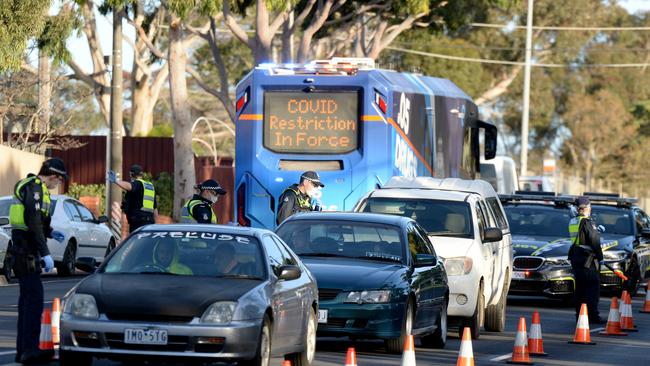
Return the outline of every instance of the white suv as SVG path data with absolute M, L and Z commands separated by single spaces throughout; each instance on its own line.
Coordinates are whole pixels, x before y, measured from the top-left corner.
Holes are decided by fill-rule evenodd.
M 450 296 L 447 315 L 460 321 L 460 334 L 464 326 L 471 327 L 473 340 L 479 338 L 480 328 L 484 323 L 486 330 L 501 332 L 505 326 L 506 297 L 510 283 L 512 256 L 512 241 L 507 220 L 500 202 L 492 186 L 487 181 L 452 178 L 440 179 L 428 177 L 407 178 L 403 177 L 394 177 L 383 187 L 371 192 L 356 205 L 355 211 L 400 215 L 413 218 L 426 230 L 437 254 L 444 259 L 445 267 L 448 276 Z

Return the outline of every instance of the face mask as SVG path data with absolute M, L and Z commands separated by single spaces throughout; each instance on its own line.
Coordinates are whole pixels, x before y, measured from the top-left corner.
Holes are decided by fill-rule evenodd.
M 210 200 L 213 204 L 217 202 L 218 200 L 218 195 L 214 195 L 210 197 Z

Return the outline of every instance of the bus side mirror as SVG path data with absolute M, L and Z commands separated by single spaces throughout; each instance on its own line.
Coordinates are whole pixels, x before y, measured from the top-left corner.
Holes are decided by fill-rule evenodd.
M 480 120 L 477 121 L 478 127 L 484 129 L 485 133 L 484 144 L 484 157 L 486 161 L 492 159 L 496 156 L 497 150 L 497 136 L 498 132 L 496 126 L 492 124 Z

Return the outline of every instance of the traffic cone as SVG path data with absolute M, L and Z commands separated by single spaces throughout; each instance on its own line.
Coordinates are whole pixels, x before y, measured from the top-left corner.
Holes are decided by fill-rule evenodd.
M 572 344 L 595 345 L 595 342 L 591 342 L 590 335 L 587 304 L 582 303 L 576 329 L 575 335 L 573 340 L 568 342 Z
M 284 360 L 282 364 L 282 366 L 292 366 L 292 365 L 290 360 Z
M 645 299 L 644 306 L 642 310 L 640 310 L 640 313 L 650 313 L 650 281 L 648 281 L 646 290 L 646 294 Z
M 631 297 L 627 291 L 623 291 L 623 304 L 620 311 L 621 313 L 621 330 L 629 332 L 638 332 L 635 325 L 634 326 L 632 311 Z
M 345 366 L 357 366 L 356 355 L 356 353 L 354 347 L 349 347 L 347 351 Z
M 524 317 L 520 317 L 513 350 L 511 359 L 506 363 L 513 364 L 521 364 L 530 365 L 534 364 L 530 361 L 527 341 L 526 326 L 526 322 Z
M 61 313 L 60 308 L 60 298 L 54 298 L 52 306 L 52 311 L 51 315 L 52 317 L 51 321 L 52 335 L 52 341 L 55 345 L 60 343 L 60 333 L 59 329 L 60 325 L 60 317 Z
M 415 354 L 414 347 L 414 340 L 412 335 L 408 335 L 405 341 L 403 354 L 402 357 L 401 366 L 415 366 L 416 364 Z
M 531 324 L 530 333 L 528 340 L 528 349 L 530 355 L 543 356 L 548 356 L 548 354 L 544 352 L 542 335 L 540 314 L 536 311 L 534 311 Z
M 463 334 L 459 354 L 456 366 L 474 366 L 473 350 L 471 340 L 471 331 L 469 327 L 464 327 Z
M 40 350 L 45 351 L 52 351 L 52 355 L 54 352 L 54 346 L 52 340 L 51 317 L 51 313 L 49 308 L 45 308 L 42 317 L 41 328 L 39 342 L 39 346 Z
M 600 335 L 617 336 L 627 336 L 627 333 L 621 332 L 621 327 L 618 300 L 616 297 L 612 297 L 609 315 L 608 320 L 605 331 L 598 332 Z

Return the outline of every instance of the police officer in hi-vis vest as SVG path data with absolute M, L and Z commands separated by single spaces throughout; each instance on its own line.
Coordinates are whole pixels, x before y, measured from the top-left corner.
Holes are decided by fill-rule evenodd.
M 319 175 L 313 171 L 306 171 L 301 176 L 298 184 L 294 184 L 284 190 L 279 200 L 280 201 L 276 222 L 279 225 L 287 218 L 297 212 L 318 211 L 322 210 L 319 202 L 312 206 L 312 198 L 315 198 L 315 194 L 319 188 L 323 188 L 324 184 L 320 180 Z
M 208 223 L 217 224 L 218 222 L 217 217 L 212 208 L 212 205 L 217 202 L 220 195 L 224 195 L 227 193 L 216 180 L 209 179 L 194 187 L 200 192 L 194 195 L 183 207 L 181 213 L 181 223 Z
M 54 263 L 47 245 L 47 238 L 52 238 L 63 243 L 65 238 L 62 233 L 55 231 L 50 227 L 51 217 L 50 207 L 51 203 L 49 190 L 56 189 L 59 184 L 68 177 L 63 161 L 57 158 L 47 159 L 42 165 L 38 175 L 30 174 L 15 185 L 9 217 L 12 230 L 12 244 L 8 252 L 14 273 L 19 282 L 19 294 L 16 351 L 15 361 L 27 364 L 49 362 L 53 355 L 52 351 L 43 351 L 39 349 L 40 322 L 43 309 L 43 288 L 40 275 L 42 265 L 46 273 L 54 268 Z
M 580 309 L 582 303 L 586 303 L 588 308 L 588 315 L 590 323 L 603 324 L 607 321 L 599 317 L 599 313 L 598 306 L 600 294 L 600 264 L 604 258 L 600 244 L 600 236 L 596 224 L 591 218 L 591 209 L 590 200 L 586 197 L 579 197 L 576 203 L 578 207 L 578 215 L 570 220 L 569 227 L 569 231 L 572 243 L 568 256 L 573 270 L 575 281 L 575 303 L 576 319 L 578 318 Z
M 126 215 L 129 225 L 129 231 L 130 233 L 143 226 L 155 223 L 155 219 L 158 214 L 154 185 L 149 181 L 143 179 L 143 168 L 139 165 L 135 164 L 130 167 L 130 181 L 125 181 L 117 179 L 117 174 L 113 171 L 109 169 L 108 176 L 109 182 L 115 184 L 126 192 L 122 202 L 122 210 Z

